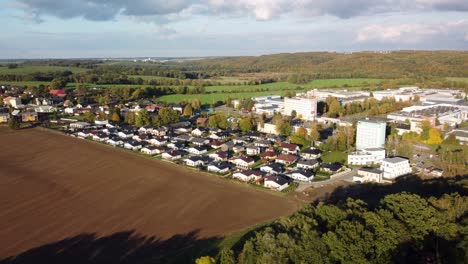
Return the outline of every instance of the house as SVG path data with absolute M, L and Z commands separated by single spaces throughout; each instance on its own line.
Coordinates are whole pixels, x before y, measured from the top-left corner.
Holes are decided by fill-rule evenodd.
M 116 146 L 120 146 L 124 144 L 123 140 L 119 137 L 117 136 L 111 135 L 107 141 L 106 139 L 106 144 L 107 144 L 111 145 L 115 147 Z
M 274 163 L 272 164 L 267 164 L 260 167 L 260 171 L 265 172 L 269 174 L 279 174 L 283 172 L 283 168 L 282 164 Z
M 21 104 L 21 99 L 18 97 L 13 97 L 9 96 L 11 97 L 7 97 L 3 99 L 4 106 L 5 105 L 9 105 L 13 107 L 14 108 L 18 108 L 22 103 Z
M 298 145 L 294 144 L 286 143 L 281 143 L 281 149 L 283 154 L 294 154 L 294 155 L 298 153 L 300 149 Z
M 70 128 L 77 129 L 83 129 L 87 128 L 91 126 L 91 124 L 86 122 L 74 122 L 69 125 Z
M 182 153 L 176 150 L 170 150 L 172 151 L 165 152 L 162 154 L 162 158 L 168 160 L 176 160 L 181 158 L 182 157 Z
M 174 138 L 175 141 L 186 142 L 190 141 L 192 138 L 192 137 L 188 135 L 182 134 L 183 135 L 179 135 L 175 137 Z
M 275 152 L 271 151 L 265 151 L 260 154 L 260 158 L 264 161 L 268 161 L 275 160 L 277 158 L 277 154 Z
M 314 175 L 312 171 L 310 170 L 305 170 L 301 169 L 292 172 L 288 174 L 289 177 L 296 180 L 300 181 L 309 182 L 313 180 L 314 179 Z
M 184 106 L 180 104 L 175 104 L 173 105 L 172 106 L 172 110 L 174 110 L 180 113 L 182 113 L 184 110 Z
M 205 153 L 207 153 L 208 149 L 205 147 L 193 146 L 195 147 L 192 147 L 188 148 L 188 152 L 191 154 L 196 155 L 201 155 Z
M 221 145 L 221 150 L 224 151 L 228 151 L 232 150 L 235 145 L 235 143 L 233 141 L 229 141 L 224 143 Z
M 158 128 L 156 129 L 154 128 L 148 131 L 148 133 L 149 133 L 156 136 L 166 136 L 167 132 L 167 128 Z
M 243 170 L 235 172 L 232 176 L 235 180 L 236 179 L 246 182 L 252 181 L 256 181 L 260 180 L 263 176 L 263 173 L 259 171 L 255 170 Z
M 217 149 L 222 148 L 220 147 L 224 144 L 223 143 L 217 140 L 215 140 L 211 142 L 210 141 L 209 146 L 215 149 Z
M 202 157 L 198 156 L 192 156 L 194 157 L 189 157 L 185 159 L 184 158 L 184 163 L 188 166 L 192 167 L 196 167 L 203 166 L 211 161 L 211 159 L 210 158 L 206 156 Z
M 292 155 L 288 154 L 281 154 L 274 160 L 278 163 L 280 163 L 286 165 L 290 165 L 297 161 L 297 156 Z
M 225 174 L 228 173 L 232 165 L 227 162 L 213 162 L 207 165 L 207 171 L 221 174 Z
M 217 140 L 224 139 L 225 139 L 230 135 L 224 132 L 214 132 L 209 135 L 209 138 Z
M 246 134 L 245 137 L 250 138 L 252 140 L 259 140 L 263 138 L 263 134 L 256 132 L 250 132 Z
M 404 175 L 408 174 L 412 172 L 412 170 L 409 163 L 409 160 L 404 158 L 398 157 L 395 157 L 391 158 L 387 158 L 381 161 L 380 170 L 384 171 L 383 172 L 383 178 L 386 180 L 393 180 L 398 177 Z
M 8 113 L 0 113 L 0 123 L 7 123 L 10 117 L 10 114 Z
M 122 138 L 124 139 L 127 138 L 132 138 L 135 134 L 133 130 L 131 129 L 121 129 L 123 130 L 119 131 L 117 135 Z
M 319 164 L 318 160 L 314 159 L 308 159 L 306 160 L 301 160 L 297 162 L 296 168 L 301 169 L 313 169 L 318 167 L 319 165 Z
M 165 151 L 165 148 L 157 146 L 146 146 L 141 149 L 141 152 L 148 155 L 156 155 L 160 154 Z
M 338 172 L 342 169 L 342 164 L 336 162 L 334 163 L 323 163 L 321 167 L 322 170 L 328 173 L 334 174 Z
M 245 151 L 245 147 L 242 145 L 235 145 L 232 149 L 233 152 L 237 154 Z
M 202 138 L 194 137 L 189 140 L 192 144 L 193 144 L 197 146 L 201 146 L 206 145 L 210 143 L 210 140 L 206 138 Z
M 36 112 L 22 112 L 21 115 L 22 122 L 34 122 L 38 120 L 38 113 Z
M 235 144 L 245 144 L 250 142 L 250 139 L 249 139 L 245 137 L 239 137 L 235 138 L 232 140 L 234 143 Z
M 146 140 L 149 143 L 153 145 L 160 146 L 161 146 L 167 143 L 167 139 L 163 137 L 159 136 L 155 136 L 157 137 L 150 138 Z
M 322 152 L 321 150 L 314 148 L 309 148 L 311 149 L 307 149 L 303 151 L 302 151 L 300 155 L 305 159 L 317 159 L 321 156 Z
M 270 141 L 265 139 L 260 139 L 262 140 L 258 140 L 254 142 L 254 145 L 258 147 L 267 148 L 271 147 L 271 143 Z
M 227 161 L 229 157 L 228 152 L 224 151 L 218 151 L 214 153 L 210 153 L 208 156 L 213 159 L 217 161 Z
M 123 145 L 125 149 L 134 150 L 138 150 L 142 148 L 143 143 L 132 139 L 127 139 L 129 140 L 124 140 L 124 145 Z
M 256 146 L 250 146 L 246 147 L 246 154 L 249 156 L 254 156 L 260 154 L 260 148 Z
M 364 167 L 366 168 L 361 168 L 357 170 L 357 175 L 353 176 L 353 181 L 355 182 L 364 183 L 369 182 L 382 183 L 383 181 L 383 171 L 377 168 L 372 168 Z
M 175 142 L 167 144 L 167 147 L 174 150 L 180 150 L 185 148 L 186 146 L 187 145 L 183 142 Z
M 289 186 L 290 180 L 278 175 L 270 175 L 265 177 L 264 178 L 264 186 L 273 190 L 281 191 L 285 189 Z
M 202 128 L 201 128 L 197 128 L 193 130 L 192 130 L 191 134 L 194 136 L 200 137 L 204 134 L 205 134 L 210 130 Z
M 241 157 L 238 157 L 231 159 L 231 163 L 235 164 L 237 168 L 247 169 L 255 163 L 255 160 L 252 158 L 243 156 L 239 156 Z
M 99 133 L 94 134 L 92 137 L 93 140 L 101 142 L 107 141 L 109 138 L 108 134 L 107 134 L 103 132 L 99 132 Z

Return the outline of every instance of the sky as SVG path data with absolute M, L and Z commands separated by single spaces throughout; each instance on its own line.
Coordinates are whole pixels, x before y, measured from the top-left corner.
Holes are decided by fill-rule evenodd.
M 131 57 L 187 57 L 257 55 L 287 52 L 319 51 L 353 52 L 351 51 L 416 49 L 433 50 L 468 50 L 468 0 L 239 0 L 235 1 L 223 0 L 0 0 L 0 58 L 78 58 Z

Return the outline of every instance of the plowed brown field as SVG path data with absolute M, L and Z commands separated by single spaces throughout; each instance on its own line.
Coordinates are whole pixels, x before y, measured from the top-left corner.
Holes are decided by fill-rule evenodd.
M 104 236 L 127 230 L 134 230 L 144 236 L 152 236 L 163 239 L 179 234 L 184 234 L 197 230 L 200 237 L 221 236 L 275 218 L 292 213 L 298 208 L 298 204 L 287 198 L 246 187 L 236 183 L 163 162 L 149 159 L 130 153 L 95 143 L 37 129 L 13 131 L 0 127 L 0 259 L 18 254 L 32 248 L 41 246 L 84 233 L 92 233 Z

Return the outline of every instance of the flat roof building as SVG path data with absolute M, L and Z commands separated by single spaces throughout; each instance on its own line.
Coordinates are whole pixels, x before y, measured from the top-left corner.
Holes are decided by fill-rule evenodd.
M 367 120 L 362 120 L 358 121 L 357 126 L 356 142 L 356 146 L 357 150 L 362 150 L 372 148 L 380 148 L 384 147 L 385 142 L 386 128 L 386 122 L 366 119 Z
M 284 115 L 291 116 L 292 111 L 295 111 L 298 118 L 305 120 L 314 120 L 317 114 L 317 99 L 314 97 L 298 97 L 294 98 L 284 98 Z

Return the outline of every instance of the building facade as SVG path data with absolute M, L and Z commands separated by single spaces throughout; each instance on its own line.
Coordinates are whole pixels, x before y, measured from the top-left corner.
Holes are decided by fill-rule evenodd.
M 388 180 L 393 180 L 398 177 L 412 172 L 408 159 L 398 157 L 394 157 L 392 158 L 387 158 L 383 160 L 381 164 L 380 169 L 384 172 L 383 177 Z
M 314 120 L 317 114 L 317 99 L 314 97 L 310 97 L 306 98 L 302 97 L 298 97 L 294 98 L 284 98 L 284 115 L 291 116 L 292 111 L 296 111 L 296 116 L 301 119 L 306 120 Z
M 348 164 L 353 165 L 369 165 L 381 163 L 382 160 L 385 159 L 385 149 L 383 148 L 369 148 L 371 149 L 366 149 L 359 151 L 354 152 L 349 154 L 348 157 Z
M 386 128 L 386 122 L 380 121 L 372 121 L 368 119 L 362 120 L 357 122 L 356 146 L 356 150 L 362 150 L 370 148 L 380 148 L 384 147 L 385 142 Z

